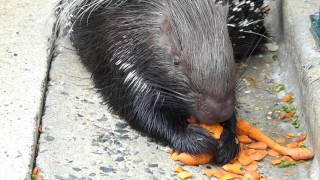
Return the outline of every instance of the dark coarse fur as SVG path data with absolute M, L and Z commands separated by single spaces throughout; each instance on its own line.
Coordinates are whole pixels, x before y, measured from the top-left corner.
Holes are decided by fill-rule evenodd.
M 92 74 L 95 85 L 111 109 L 125 119 L 132 128 L 144 133 L 160 142 L 166 143 L 175 150 L 196 154 L 201 153 L 214 153 L 215 157 L 214 161 L 218 164 L 223 164 L 234 158 L 238 151 L 238 144 L 236 139 L 235 130 L 236 119 L 234 109 L 235 95 L 234 91 L 235 77 L 233 50 L 238 54 L 244 49 L 248 52 L 254 50 L 247 48 L 248 44 L 254 44 L 258 41 L 250 37 L 245 41 L 237 43 L 237 35 L 242 33 L 229 27 L 232 44 L 228 35 L 226 2 L 215 4 L 215 0 L 195 0 L 191 1 L 175 0 L 107 0 L 103 3 L 98 3 L 88 11 L 85 7 L 90 7 L 92 3 L 82 0 L 71 14 L 74 16 L 71 37 L 72 41 L 78 52 L 83 63 Z M 194 115 L 202 122 L 208 123 L 219 122 L 223 125 L 224 130 L 219 142 L 214 140 L 207 132 L 195 125 L 188 124 L 186 120 L 190 115 Z M 240 22 L 229 21 L 237 27 Z M 229 9 L 229 17 L 232 12 Z M 241 53 L 241 57 L 247 56 Z

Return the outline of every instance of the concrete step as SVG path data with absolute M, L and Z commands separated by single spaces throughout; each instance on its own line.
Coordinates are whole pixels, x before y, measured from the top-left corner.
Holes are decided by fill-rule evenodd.
M 50 36 L 53 22 L 50 17 L 52 10 L 52 2 L 49 0 L 26 0 L 22 1 L 18 0 L 3 1 L 0 1 L 0 86 L 0 127 L 1 131 L 0 142 L 0 177 L 5 177 L 14 180 L 29 179 L 32 165 L 34 159 L 35 141 L 37 137 L 37 128 L 41 114 L 44 92 L 46 84 L 46 78 L 48 67 L 48 39 Z

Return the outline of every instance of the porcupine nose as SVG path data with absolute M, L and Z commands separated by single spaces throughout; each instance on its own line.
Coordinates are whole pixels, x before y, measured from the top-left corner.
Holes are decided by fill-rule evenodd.
M 196 100 L 195 111 L 195 115 L 196 117 L 201 123 L 210 124 L 218 122 L 223 122 L 231 118 L 234 112 L 234 101 L 232 97 L 217 99 L 212 98 L 207 96 L 201 96 Z

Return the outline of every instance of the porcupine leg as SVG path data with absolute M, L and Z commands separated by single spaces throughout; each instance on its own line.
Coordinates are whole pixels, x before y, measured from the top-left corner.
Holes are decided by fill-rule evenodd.
M 227 163 L 229 158 L 231 157 L 235 157 L 239 151 L 239 142 L 236 136 L 236 125 L 237 121 L 235 113 L 229 120 L 222 123 L 223 129 L 224 127 L 223 132 L 220 138 L 220 142 L 217 150 L 217 154 L 215 158 L 215 163 L 218 164 L 223 164 Z

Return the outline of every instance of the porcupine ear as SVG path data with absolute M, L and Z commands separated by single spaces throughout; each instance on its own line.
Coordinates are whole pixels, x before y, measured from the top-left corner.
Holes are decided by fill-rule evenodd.
M 181 54 L 181 49 L 179 45 L 179 41 L 178 36 L 177 36 L 175 31 L 173 22 L 170 17 L 166 16 L 163 20 L 161 24 L 160 31 L 160 35 L 159 39 L 160 47 L 164 48 L 168 53 L 170 55 L 173 57 L 176 57 L 173 59 L 179 59 L 179 58 Z

